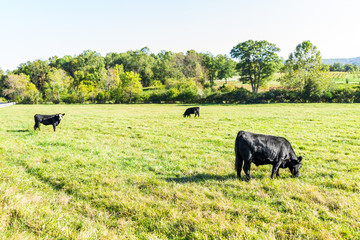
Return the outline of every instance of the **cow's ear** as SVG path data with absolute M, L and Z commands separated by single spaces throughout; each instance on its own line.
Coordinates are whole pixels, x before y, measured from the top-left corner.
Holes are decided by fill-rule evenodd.
M 64 116 L 65 114 L 66 113 L 61 114 Z
M 298 162 L 300 163 L 302 161 L 302 157 L 300 157 L 302 156 L 298 157 Z

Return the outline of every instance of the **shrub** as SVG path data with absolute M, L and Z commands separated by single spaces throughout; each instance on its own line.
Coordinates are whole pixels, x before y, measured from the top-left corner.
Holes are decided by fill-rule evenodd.
M 323 96 L 322 94 L 322 99 L 324 102 L 341 103 L 350 103 L 354 102 L 356 95 L 356 90 L 352 88 L 348 87 L 343 87 L 341 88 L 331 89 L 324 92 Z
M 69 93 L 63 96 L 63 97 L 62 101 L 69 104 L 76 103 L 77 103 L 77 94 L 74 92 L 70 92 L 72 93 Z

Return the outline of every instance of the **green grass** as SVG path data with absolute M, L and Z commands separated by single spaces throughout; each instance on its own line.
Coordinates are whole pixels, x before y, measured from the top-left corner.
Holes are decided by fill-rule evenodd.
M 0 109 L 0 239 L 360 239 L 360 104 L 276 104 L 272 105 L 202 105 L 200 119 L 182 117 L 186 105 L 17 105 Z M 235 178 L 234 163 L 234 142 L 238 130 L 243 130 L 286 137 L 292 144 L 297 155 L 304 158 L 299 178 L 292 178 L 289 170 L 281 169 L 280 178 L 270 179 L 271 165 L 252 167 L 251 172 L 253 179 L 249 182 Z M 51 126 L 41 126 L 41 131 L 33 131 L 33 114 L 46 113 L 66 112 L 66 115 L 54 134 Z

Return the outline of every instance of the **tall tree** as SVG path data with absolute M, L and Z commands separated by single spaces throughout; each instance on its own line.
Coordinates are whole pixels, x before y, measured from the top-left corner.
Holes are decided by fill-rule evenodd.
M 280 59 L 277 53 L 281 50 L 273 44 L 266 41 L 258 41 L 248 40 L 248 41 L 240 43 L 232 49 L 230 53 L 232 58 L 236 58 L 240 61 L 238 65 L 240 68 L 240 80 L 244 83 L 250 83 L 254 93 L 258 92 L 259 87 L 266 83 L 270 78 L 274 74 L 278 68 L 280 63 Z
M 123 94 L 124 92 L 125 101 L 131 103 L 134 97 L 136 97 L 141 94 L 142 90 L 141 79 L 139 75 L 139 74 L 132 72 L 123 72 L 125 73 L 121 74 L 122 88 Z
M 216 58 L 216 68 L 218 69 L 217 78 L 221 80 L 224 78 L 227 84 L 227 79 L 233 77 L 235 73 L 235 67 L 236 63 L 226 55 L 218 55 Z
M 21 102 L 23 100 L 27 85 L 30 81 L 28 76 L 22 73 L 20 74 L 11 74 L 5 77 L 4 84 L 3 94 L 12 100 Z
M 281 80 L 282 84 L 289 88 L 302 90 L 306 100 L 318 100 L 319 97 L 322 91 L 327 87 L 329 82 L 327 74 L 327 68 L 323 68 L 321 54 L 317 47 L 307 40 L 298 45 L 297 46 L 294 52 L 290 54 L 284 65 L 283 70 L 284 75 Z
M 54 103 L 58 103 L 61 101 L 61 97 L 66 94 L 68 89 L 72 83 L 73 81 L 72 77 L 68 75 L 69 74 L 65 71 L 66 70 L 53 68 L 49 73 L 47 77 L 48 79 L 48 83 L 44 86 L 46 98 Z
M 207 68 L 208 74 L 208 79 L 212 85 L 214 84 L 214 80 L 217 78 L 218 74 L 218 64 L 217 59 L 213 56 L 214 55 L 210 53 L 207 53 L 203 54 L 203 65 Z
M 352 64 L 345 64 L 344 68 L 345 72 L 353 72 L 354 70 L 354 65 Z
M 27 63 L 20 64 L 20 65 L 17 70 L 14 71 L 15 74 L 21 74 L 21 73 L 25 74 L 29 77 L 31 82 L 41 91 L 43 90 L 43 87 L 47 79 L 47 75 L 50 70 L 50 65 L 49 67 L 48 61 L 38 60 L 32 62 L 28 61 Z

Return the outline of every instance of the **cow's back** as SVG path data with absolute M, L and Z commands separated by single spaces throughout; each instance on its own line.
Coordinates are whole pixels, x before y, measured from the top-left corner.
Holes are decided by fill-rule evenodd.
M 237 146 L 240 151 L 249 151 L 252 153 L 256 153 L 260 156 L 266 158 L 275 158 L 280 156 L 278 155 L 287 155 L 293 159 L 297 159 L 294 151 L 289 141 L 283 137 L 253 133 L 244 131 L 239 131 L 237 136 L 236 141 Z

